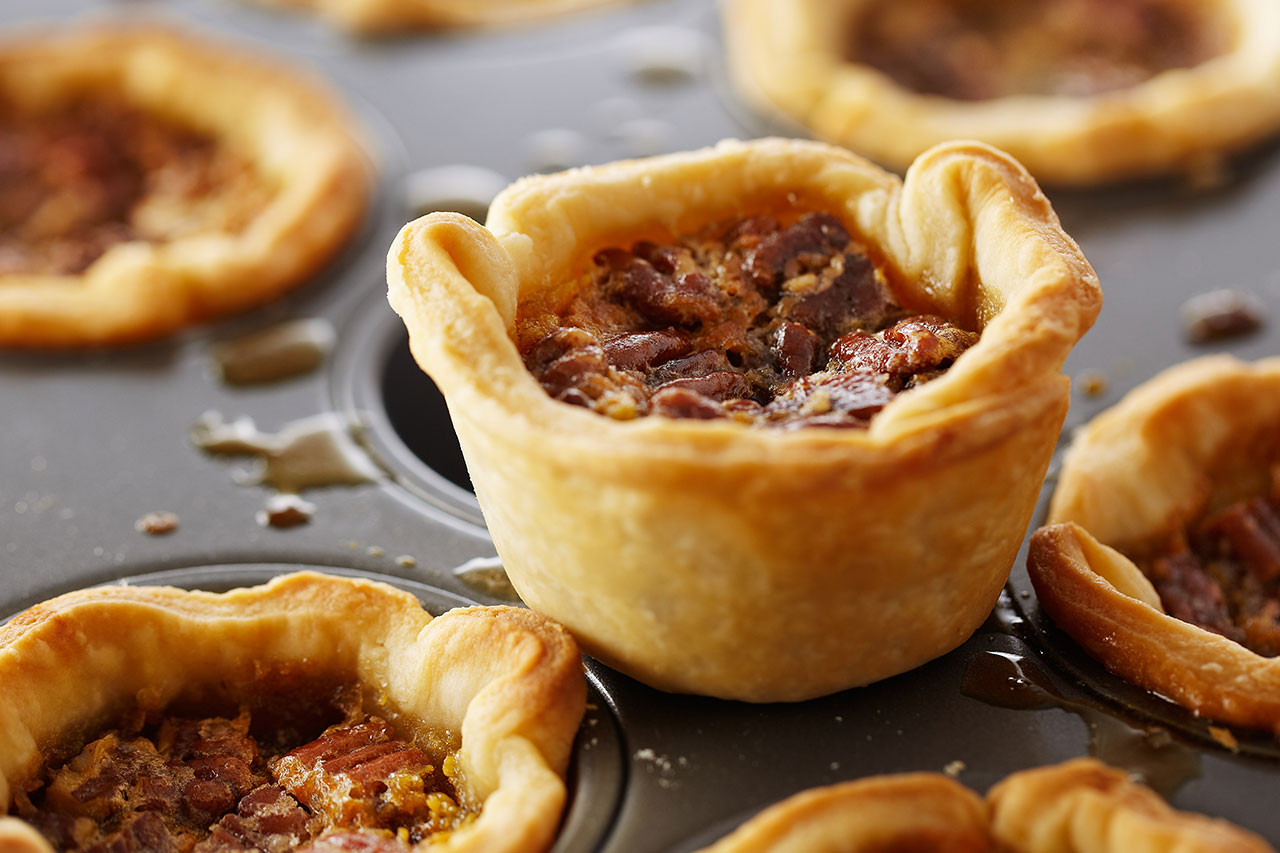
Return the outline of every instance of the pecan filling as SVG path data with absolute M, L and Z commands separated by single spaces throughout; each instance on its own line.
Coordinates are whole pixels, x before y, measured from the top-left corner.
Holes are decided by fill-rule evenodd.
M 248 163 L 212 138 L 112 100 L 79 100 L 52 112 L 35 114 L 19 110 L 0 96 L 0 275 L 79 274 L 115 244 L 132 241 L 163 242 L 190 235 L 241 231 L 267 203 L 267 189 Z
M 318 719 L 280 721 L 280 709 L 242 709 L 235 718 L 211 717 L 200 719 L 135 712 L 120 728 L 93 741 L 63 767 L 50 769 L 15 798 L 13 813 L 34 825 L 57 850 L 121 853 L 132 851 L 266 851 L 404 851 L 417 842 L 459 828 L 477 811 L 460 796 L 455 784 L 456 758 L 448 746 L 427 743 L 426 750 L 399 737 L 384 719 L 361 712 L 358 691 L 343 687 L 331 693 L 326 712 L 341 719 L 313 737 Z
M 988 0 L 876 0 L 858 17 L 847 55 L 851 60 L 877 68 L 911 91 L 962 100 L 980 100 L 1020 94 L 1085 96 L 1131 87 L 1165 70 L 1196 66 L 1223 52 L 1225 40 L 1207 11 L 1186 0 L 1025 0 L 993 3 Z
M 765 426 L 862 427 L 899 392 L 937 376 L 979 337 L 934 316 L 910 315 L 895 302 L 880 268 L 834 216 L 811 212 L 786 228 L 769 216 L 757 216 L 711 226 L 697 235 L 664 245 L 648 242 L 600 251 L 565 312 L 552 323 L 528 322 L 521 348 L 526 365 L 551 397 L 620 419 L 656 414 L 679 418 L 725 418 Z
M 1140 564 L 1156 589 L 1168 614 L 1232 639 L 1259 654 L 1270 657 L 1280 656 L 1280 466 L 1273 471 L 1272 494 L 1238 502 L 1198 522 L 1179 535 L 1161 555 Z

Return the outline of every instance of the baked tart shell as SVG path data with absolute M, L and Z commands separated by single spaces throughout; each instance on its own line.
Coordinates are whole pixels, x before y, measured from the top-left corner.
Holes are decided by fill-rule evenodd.
M 354 679 L 364 688 L 367 702 L 392 715 L 411 734 L 420 727 L 461 733 L 458 756 L 468 793 L 484 802 L 477 820 L 432 846 L 442 851 L 543 850 L 554 840 L 565 795 L 563 778 L 585 702 L 585 682 L 576 645 L 567 632 L 537 614 L 518 608 L 462 608 L 432 619 L 413 596 L 379 583 L 306 572 L 281 577 L 265 585 L 218 594 L 161 587 L 105 587 L 68 593 L 24 611 L 0 630 L 0 802 L 9 807 L 18 788 L 39 773 L 47 756 L 71 752 L 132 707 L 156 711 L 191 695 L 251 692 L 262 670 L 303 667 L 308 674 Z M 49 852 L 48 843 L 21 820 L 0 816 L 0 850 Z
M 1151 790 L 1134 782 L 1127 774 L 1092 759 L 1075 759 L 1061 764 L 1020 771 L 995 784 L 984 800 L 952 779 L 937 773 L 907 773 L 872 777 L 802 792 L 767 809 L 702 853 L 874 853 L 887 850 L 944 850 L 959 853 L 1125 853 L 1132 851 L 1196 851 L 1202 853 L 1267 853 L 1274 849 L 1256 835 L 1224 821 L 1174 810 Z
M 591 654 L 657 688 L 756 701 L 799 700 L 874 681 L 914 667 L 959 645 L 989 613 L 1023 536 L 1068 403 L 1068 380 L 1058 373 L 1065 355 L 1095 318 L 1101 300 L 1095 276 L 1027 173 L 1005 155 L 978 144 L 944 145 L 920 159 L 904 183 L 845 151 L 817 143 L 766 140 L 521 180 L 494 201 L 486 229 L 459 215 L 432 214 L 404 227 L 387 260 L 390 300 L 409 328 L 412 354 L 443 391 L 492 537 L 514 585 L 530 606 L 563 621 Z M 552 303 L 597 249 L 650 237 L 686 233 L 727 218 L 792 206 L 828 210 L 883 254 L 902 303 L 984 332 L 942 377 L 897 397 L 864 430 L 762 430 L 724 421 L 689 422 L 653 417 L 621 422 L 550 399 L 526 369 L 513 341 L 519 313 Z
M 1142 386 L 1081 430 L 1066 458 L 1050 510 L 1049 525 L 1033 534 L 1027 566 L 1041 605 L 1056 623 L 1112 672 L 1210 719 L 1280 732 L 1280 660 L 1265 657 L 1228 638 L 1166 614 L 1154 586 L 1126 554 L 1159 544 L 1204 513 L 1266 491 L 1271 468 L 1280 462 L 1280 358 L 1248 364 L 1229 356 L 1211 356 L 1172 367 Z
M 1175 171 L 1201 171 L 1225 154 L 1261 141 L 1280 127 L 1280 8 L 1268 0 L 1211 0 L 1202 4 L 1229 35 L 1226 51 L 1194 67 L 1164 71 L 1131 87 L 1091 96 L 1014 95 L 982 101 L 964 101 L 913 92 L 879 71 L 843 57 L 848 22 L 871 0 L 844 0 L 834 9 L 826 0 L 728 0 L 724 16 L 729 72 L 738 92 L 759 110 L 783 115 L 809 129 L 817 137 L 846 146 L 894 169 L 904 169 L 928 147 L 952 139 L 978 138 L 1014 155 L 1045 185 L 1083 185 Z
M 361 225 L 372 185 L 371 165 L 352 119 L 325 85 L 294 69 L 232 47 L 155 26 L 101 26 L 63 31 L 33 31 L 0 44 L 0 96 L 35 110 L 55 109 L 73 99 L 105 97 L 212 138 L 245 160 L 271 192 L 265 207 L 240 231 L 197 233 L 158 243 L 131 241 L 115 245 L 78 275 L 0 275 L 0 347 L 75 347 L 131 343 L 170 334 L 182 327 L 240 312 L 276 298 L 320 270 Z

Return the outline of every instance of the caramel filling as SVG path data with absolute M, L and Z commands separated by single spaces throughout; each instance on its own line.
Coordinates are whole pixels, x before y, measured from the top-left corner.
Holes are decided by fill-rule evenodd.
M 1274 470 L 1271 494 L 1236 503 L 1201 520 L 1178 534 L 1159 556 L 1139 563 L 1156 588 L 1167 614 L 1230 638 L 1263 656 L 1280 656 L 1280 466 Z
M 1196 66 L 1223 52 L 1226 39 L 1207 11 L 1188 0 L 1020 0 L 1011 3 L 986 0 L 873 0 L 855 22 L 847 56 L 852 61 L 875 67 L 911 91 L 962 100 L 981 100 L 1019 94 L 1085 96 L 1131 87 L 1167 70 Z
M 936 377 L 978 337 L 937 317 L 908 314 L 895 302 L 882 270 L 833 215 L 812 212 L 787 227 L 764 215 L 713 225 L 696 235 L 663 245 L 647 242 L 598 252 L 566 310 L 549 324 L 540 318 L 522 318 L 522 354 L 527 366 L 550 396 L 621 420 L 654 414 L 680 418 L 727 418 L 762 426 L 862 427 L 899 392 Z
M 82 272 L 115 244 L 132 241 L 160 243 L 188 236 L 218 232 L 238 233 L 267 205 L 268 190 L 247 162 L 209 137 L 113 100 L 80 100 L 48 113 L 21 112 L 0 97 L 0 274 L 68 275 Z
M 474 817 L 477 809 L 460 796 L 456 784 L 456 756 L 446 734 L 438 733 L 411 742 L 399 736 L 385 719 L 362 712 L 358 688 L 344 687 L 292 697 L 297 707 L 286 707 L 287 699 L 253 708 L 242 706 L 236 717 L 194 717 L 136 712 L 118 728 L 88 744 L 62 768 L 52 767 L 15 797 L 13 813 L 34 825 L 57 850 L 126 853 L 130 851 L 309 851 L 403 851 L 418 842 L 456 829 Z

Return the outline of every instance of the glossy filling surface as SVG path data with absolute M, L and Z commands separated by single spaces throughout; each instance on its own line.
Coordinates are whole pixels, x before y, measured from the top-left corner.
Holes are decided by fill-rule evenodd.
M 873 0 L 855 20 L 846 58 L 876 68 L 910 91 L 961 100 L 983 100 L 1018 94 L 1085 96 L 1131 87 L 1167 70 L 1196 66 L 1223 52 L 1226 38 L 1208 11 L 1189 0 L 1020 0 L 1014 3 L 985 0 Z
M 611 248 L 598 252 L 565 312 L 550 320 L 526 318 L 520 348 L 527 366 L 551 397 L 622 420 L 649 415 L 703 419 L 727 418 L 760 426 L 862 427 L 899 392 L 937 376 L 978 337 L 937 317 L 907 313 L 894 300 L 882 270 L 834 216 L 812 212 L 785 226 L 767 215 L 716 224 L 697 234 L 662 245 L 641 241 L 629 249 Z
M 1270 657 L 1280 656 L 1280 466 L 1272 471 L 1273 482 L 1270 494 L 1235 503 L 1201 520 L 1179 534 L 1160 555 L 1139 563 L 1152 582 L 1168 614 L 1229 638 L 1262 655 Z
M 455 753 L 447 733 L 430 733 L 425 744 L 401 739 L 384 718 L 362 712 L 359 690 L 348 686 L 311 689 L 300 697 L 296 690 L 228 717 L 133 713 L 116 729 L 91 742 L 62 767 L 52 767 L 17 794 L 11 812 L 33 824 L 57 850 L 126 853 L 130 851 L 309 851 L 404 851 L 417 842 L 454 830 L 474 817 L 477 810 L 458 794 Z
M 78 100 L 51 112 L 20 111 L 0 96 L 0 275 L 72 275 L 82 272 L 114 245 L 131 241 L 164 242 L 191 235 L 241 231 L 268 202 L 268 190 L 247 162 L 211 137 L 110 99 Z

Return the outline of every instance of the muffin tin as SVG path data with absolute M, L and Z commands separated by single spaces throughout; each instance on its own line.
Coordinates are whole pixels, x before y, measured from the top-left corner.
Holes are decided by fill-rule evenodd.
M 434 611 L 465 602 L 502 603 L 500 588 L 468 581 L 463 566 L 492 579 L 493 553 L 440 397 L 409 356 L 403 327 L 385 303 L 384 251 L 401 224 L 437 198 L 448 207 L 482 206 L 488 185 L 532 171 L 708 145 L 724 137 L 791 131 L 742 107 L 723 83 L 717 10 L 712 0 L 659 0 L 619 5 L 522 28 L 355 41 L 307 17 L 224 0 L 113 3 L 106 0 L 7 0 L 0 15 L 6 37 L 32 24 L 141 14 L 233 38 L 314 67 L 344 93 L 365 126 L 381 178 L 372 214 L 350 249 L 311 285 L 258 311 L 145 347 L 89 353 L 0 354 L 0 402 L 6 433 L 0 463 L 0 614 L 9 615 L 60 591 L 121 579 L 222 589 L 302 566 L 380 577 L 412 590 Z M 1266 795 L 1280 775 L 1280 750 L 1269 735 L 1235 730 L 1238 752 L 1216 742 L 1206 723 L 1110 676 L 1040 614 L 1024 568 L 1025 550 L 992 617 L 961 648 L 921 668 L 877 684 L 794 705 L 752 705 L 662 693 L 588 661 L 592 703 L 579 736 L 559 851 L 689 851 L 711 842 L 764 806 L 806 787 L 885 772 L 946 769 L 978 792 L 1018 769 L 1089 753 L 1144 773 L 1176 806 L 1230 819 L 1280 844 L 1280 817 Z M 1062 219 L 1099 272 L 1106 298 L 1101 318 L 1066 363 L 1076 388 L 1064 435 L 1163 367 L 1212 350 L 1251 359 L 1280 352 L 1280 251 L 1272 234 L 1280 209 L 1280 147 L 1271 144 L 1231 164 L 1211 188 L 1171 179 L 1087 192 L 1049 192 Z M 259 526 L 255 518 L 271 490 L 247 483 L 252 462 L 203 454 L 190 441 L 191 426 L 208 410 L 230 419 L 248 415 L 267 433 L 314 414 L 331 414 L 382 473 L 371 483 L 307 490 L 315 509 L 310 523 L 286 529 Z M 214 369 L 213 345 L 291 318 L 326 318 L 336 329 L 336 345 L 319 371 L 263 385 L 227 386 Z M 1198 347 L 1185 342 L 1180 309 L 1190 297 L 1222 287 L 1255 294 L 1272 321 L 1258 333 Z M 136 520 L 158 509 L 178 515 L 178 529 L 158 537 L 135 531 Z

